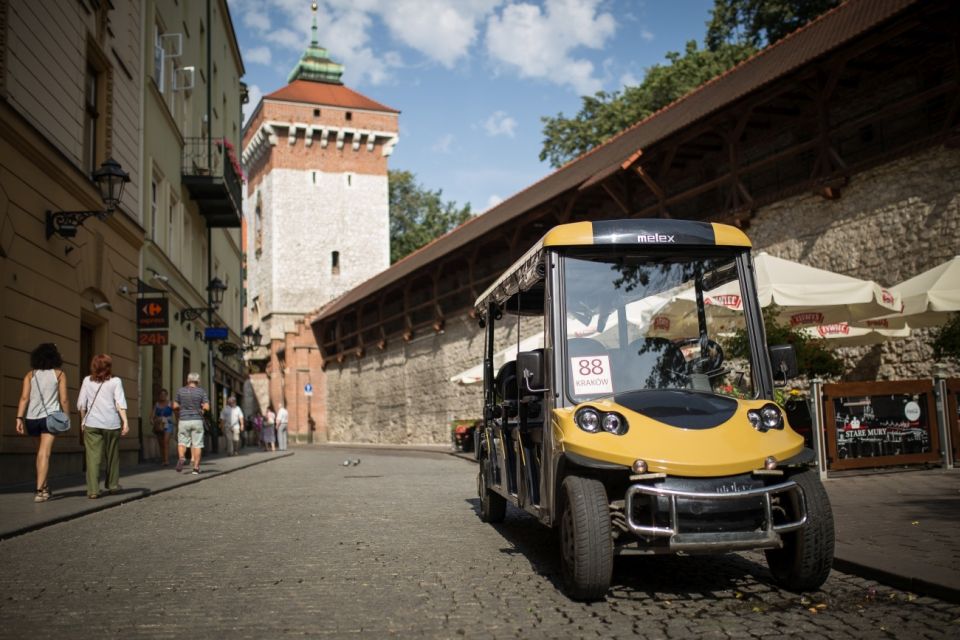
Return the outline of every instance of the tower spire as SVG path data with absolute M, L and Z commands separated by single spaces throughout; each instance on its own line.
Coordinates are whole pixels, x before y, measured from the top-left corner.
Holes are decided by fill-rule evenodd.
M 297 80 L 303 80 L 331 84 L 342 84 L 341 78 L 344 71 L 343 66 L 330 58 L 326 49 L 319 45 L 318 37 L 317 16 L 318 2 L 312 2 L 311 7 L 312 13 L 311 42 L 288 77 L 288 83 Z

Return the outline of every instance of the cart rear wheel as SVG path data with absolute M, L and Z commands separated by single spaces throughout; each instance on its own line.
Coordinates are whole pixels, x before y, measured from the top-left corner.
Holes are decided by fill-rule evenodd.
M 603 599 L 610 586 L 613 562 L 613 543 L 608 499 L 603 484 L 593 479 L 571 476 L 563 481 L 564 503 L 560 525 L 562 574 L 565 590 L 572 599 L 587 601 Z
M 480 499 L 480 517 L 483 522 L 492 523 L 498 523 L 504 520 L 507 506 L 506 499 L 492 490 L 489 485 L 490 469 L 490 463 L 489 459 L 485 459 L 480 462 L 480 470 L 478 476 L 478 491 Z
M 801 529 L 783 535 L 784 546 L 780 549 L 768 550 L 766 556 L 774 581 L 780 586 L 792 591 L 810 591 L 818 589 L 826 580 L 831 570 L 834 552 L 834 523 L 828 496 L 815 472 L 811 470 L 806 470 L 791 477 L 800 487 L 804 494 L 807 513 L 807 522 Z M 788 503 L 789 517 L 796 517 L 798 505 Z

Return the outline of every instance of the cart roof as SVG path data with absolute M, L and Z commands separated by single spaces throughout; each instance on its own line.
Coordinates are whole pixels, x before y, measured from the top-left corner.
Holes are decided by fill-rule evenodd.
M 682 220 L 642 218 L 619 220 L 585 221 L 556 226 L 546 233 L 537 243 L 512 265 L 486 290 L 475 301 L 475 310 L 483 316 L 490 301 L 500 305 L 519 291 L 525 291 L 543 278 L 543 252 L 545 248 L 577 247 L 600 245 L 640 246 L 649 247 L 722 246 L 751 247 L 751 242 L 741 230 L 726 224 Z

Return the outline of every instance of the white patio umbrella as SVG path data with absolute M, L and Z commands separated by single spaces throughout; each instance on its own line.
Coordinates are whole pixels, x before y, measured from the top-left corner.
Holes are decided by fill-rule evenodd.
M 911 328 L 940 326 L 948 320 L 951 313 L 960 312 L 960 255 L 918 275 L 893 286 L 890 290 L 901 297 L 903 304 L 903 312 L 869 319 L 861 323 L 871 327 L 894 328 L 901 328 L 908 324 Z
M 872 281 L 864 280 L 813 267 L 760 252 L 754 259 L 758 296 L 761 307 L 779 306 L 778 320 L 793 327 L 828 325 L 845 322 L 852 322 L 899 311 L 901 307 L 899 296 Z M 712 306 L 710 315 L 720 320 L 726 316 L 717 309 L 722 308 L 730 311 L 731 320 L 742 321 L 742 301 L 739 283 L 734 281 L 704 293 L 704 302 Z M 690 286 L 652 316 L 654 328 L 660 322 L 667 326 L 671 317 L 676 318 L 687 324 L 696 322 L 694 289 Z
M 480 363 L 450 378 L 449 382 L 467 385 L 482 382 L 483 378 L 483 364 L 482 359 Z M 517 359 L 518 345 L 514 341 L 512 345 L 494 355 L 494 373 L 506 362 Z M 543 347 L 544 334 L 541 332 L 521 340 L 519 344 L 519 351 L 529 351 Z
M 826 339 L 828 345 L 832 347 L 845 347 L 878 344 L 891 339 L 909 337 L 911 331 L 909 327 L 894 329 L 869 328 L 852 326 L 847 322 L 825 325 L 821 325 L 814 327 L 805 327 L 800 330 L 809 337 Z

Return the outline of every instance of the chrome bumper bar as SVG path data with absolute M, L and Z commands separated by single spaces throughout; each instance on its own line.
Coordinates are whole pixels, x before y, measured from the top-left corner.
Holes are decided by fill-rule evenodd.
M 627 526 L 633 534 L 649 537 L 669 537 L 671 551 L 683 551 L 740 550 L 762 548 L 776 548 L 782 546 L 779 534 L 797 530 L 807 522 L 807 512 L 804 493 L 794 481 L 787 481 L 782 483 L 761 488 L 729 493 L 706 493 L 686 491 L 641 484 L 634 484 L 627 488 L 625 499 L 625 511 Z M 765 529 L 745 532 L 685 533 L 680 530 L 677 504 L 678 498 L 705 502 L 739 500 L 762 497 L 765 517 Z M 634 500 L 639 495 L 669 499 L 669 527 L 662 527 L 638 524 L 634 519 Z M 800 516 L 797 520 L 780 524 L 774 524 L 772 502 L 772 495 L 795 493 Z

